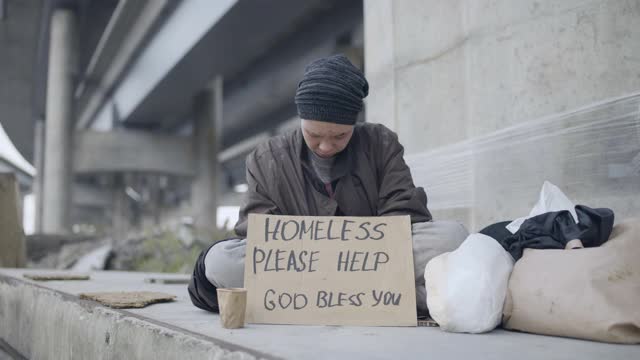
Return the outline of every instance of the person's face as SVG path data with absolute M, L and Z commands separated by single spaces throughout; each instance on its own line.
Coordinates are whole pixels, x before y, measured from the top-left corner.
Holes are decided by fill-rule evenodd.
M 327 122 L 303 119 L 301 123 L 302 131 L 304 139 L 308 147 L 317 155 L 323 158 L 329 158 L 334 156 L 346 148 L 353 134 L 353 125 L 336 124 Z

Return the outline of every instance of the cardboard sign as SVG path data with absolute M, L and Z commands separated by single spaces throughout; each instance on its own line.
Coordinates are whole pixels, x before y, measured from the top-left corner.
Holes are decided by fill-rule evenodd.
M 314 217 L 266 215 L 250 214 L 249 220 L 244 279 L 247 290 L 247 323 L 329 325 L 394 326 L 417 326 L 415 287 L 410 220 L 410 216 L 376 217 Z

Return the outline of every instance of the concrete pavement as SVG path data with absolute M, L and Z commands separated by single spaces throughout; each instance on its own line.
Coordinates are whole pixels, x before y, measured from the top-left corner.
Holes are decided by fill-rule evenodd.
M 441 359 L 615 359 L 640 359 L 640 346 L 610 344 L 509 332 L 500 330 L 482 335 L 450 334 L 435 328 L 347 327 L 321 326 L 247 325 L 245 329 L 229 330 L 220 327 L 218 316 L 195 308 L 190 302 L 185 284 L 171 285 L 144 282 L 148 277 L 168 275 L 127 272 L 93 272 L 89 281 L 63 281 L 35 282 L 23 278 L 24 273 L 42 272 L 42 270 L 0 269 L 0 338 L 27 358 L 35 359 L 77 358 L 82 359 L 143 358 L 244 359 L 265 358 L 310 359 L 387 359 L 391 358 L 414 359 L 436 358 Z M 107 308 L 90 301 L 79 300 L 77 296 L 82 291 L 159 291 L 177 295 L 177 302 L 158 304 L 142 309 L 116 310 Z

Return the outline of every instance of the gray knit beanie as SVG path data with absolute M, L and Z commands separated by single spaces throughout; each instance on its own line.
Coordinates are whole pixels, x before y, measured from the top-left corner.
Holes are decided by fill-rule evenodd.
M 299 82 L 295 97 L 299 118 L 351 125 L 355 124 L 358 114 L 363 108 L 363 100 L 368 94 L 369 85 L 362 72 L 356 67 L 343 55 L 336 55 L 317 60 L 306 66 L 303 79 Z

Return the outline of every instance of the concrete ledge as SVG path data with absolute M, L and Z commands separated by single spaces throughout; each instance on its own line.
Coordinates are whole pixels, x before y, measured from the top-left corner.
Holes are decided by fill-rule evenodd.
M 24 280 L 0 274 L 0 339 L 21 355 L 29 359 L 125 359 L 129 358 L 144 359 L 244 359 L 273 358 L 262 353 L 201 335 L 125 311 L 110 309 L 91 301 L 81 300 L 77 297 L 34 284 Z
M 127 272 L 93 272 L 89 281 L 62 281 L 36 282 L 23 278 L 24 273 L 42 272 L 42 270 L 0 269 L 0 340 L 26 358 L 33 359 L 235 359 L 275 358 L 298 359 L 425 359 L 429 358 L 440 359 L 640 359 L 640 345 L 618 345 L 510 332 L 500 330 L 481 335 L 452 334 L 433 328 L 358 327 L 317 326 L 249 325 L 244 329 L 230 330 L 220 328 L 218 316 L 195 308 L 190 302 L 185 285 L 146 283 L 145 279 L 164 275 Z M 120 310 L 109 309 L 91 301 L 80 300 L 77 296 L 80 292 L 145 290 L 166 292 L 177 296 L 177 302 L 157 304 L 142 309 Z

